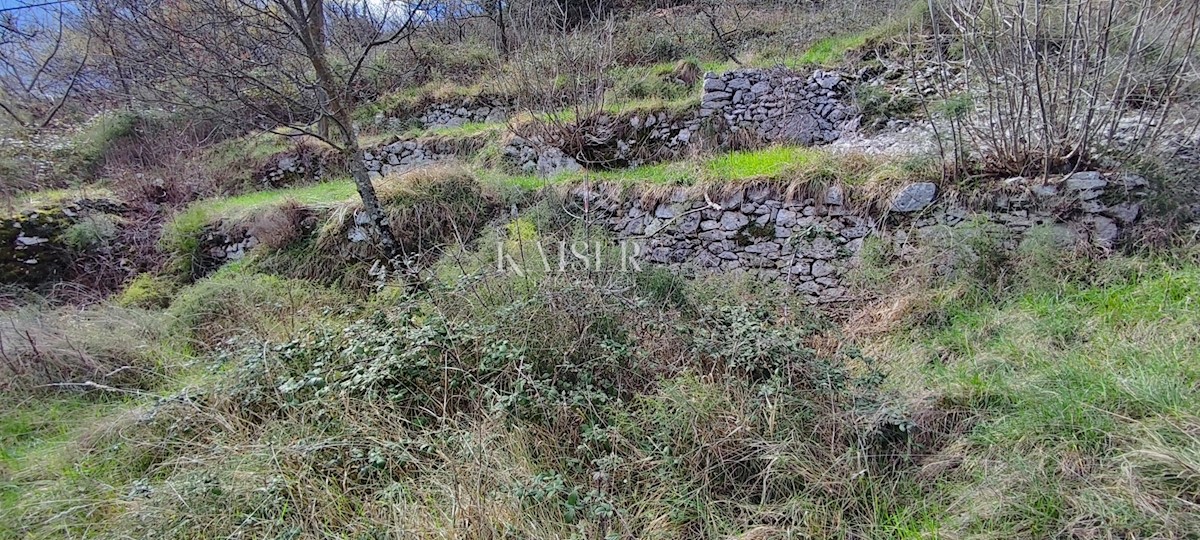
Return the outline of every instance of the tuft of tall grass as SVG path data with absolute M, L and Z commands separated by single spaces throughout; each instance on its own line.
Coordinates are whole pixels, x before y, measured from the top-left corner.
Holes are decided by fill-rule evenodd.
M 3 312 L 0 327 L 0 374 L 4 381 L 0 388 L 4 392 L 44 394 L 60 391 L 77 391 L 149 388 L 163 378 L 163 361 L 172 355 L 170 348 L 162 346 L 161 342 L 167 335 L 166 326 L 158 315 L 140 310 L 101 305 L 81 310 L 51 307 L 35 303 Z

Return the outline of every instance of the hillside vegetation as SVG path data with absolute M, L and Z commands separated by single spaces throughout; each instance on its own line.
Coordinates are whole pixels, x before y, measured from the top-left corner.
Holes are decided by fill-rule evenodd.
M 1 194 L 0 282 L 0 539 L 103 538 L 391 539 L 1200 538 L 1200 211 L 1196 180 L 1200 167 L 1200 7 L 1186 0 L 904 1 L 323 2 L 81 1 L 72 9 L 35 5 L 0 16 Z

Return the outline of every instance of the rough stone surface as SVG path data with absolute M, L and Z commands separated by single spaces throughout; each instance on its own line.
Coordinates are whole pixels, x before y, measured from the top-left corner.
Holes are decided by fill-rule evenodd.
M 959 264 L 977 264 L 968 244 L 961 242 L 961 235 L 976 234 L 981 223 L 995 229 L 1004 249 L 1016 249 L 1023 236 L 1034 227 L 1047 229 L 1066 245 L 1086 242 L 1103 249 L 1113 249 L 1120 240 L 1121 227 L 1135 220 L 1144 189 L 1127 192 L 1120 183 L 1108 181 L 1101 197 L 1085 201 L 1073 196 L 1065 187 L 1054 194 L 1038 195 L 1031 188 L 1026 194 L 997 196 L 979 206 L 965 207 L 954 201 L 935 201 L 933 185 L 911 184 L 904 208 L 921 208 L 922 214 L 893 212 L 875 216 L 855 205 L 840 187 L 813 198 L 792 198 L 753 187 L 728 193 L 718 203 L 723 210 L 715 210 L 682 188 L 665 199 L 673 202 L 647 204 L 637 197 L 623 198 L 614 191 L 578 186 L 572 192 L 579 215 L 605 225 L 620 238 L 636 237 L 644 246 L 643 261 L 670 266 L 687 275 L 697 272 L 742 272 L 767 281 L 785 281 L 811 303 L 841 302 L 855 299 L 846 274 L 861 262 L 860 255 L 866 237 L 878 237 L 907 263 L 927 265 L 944 274 Z M 682 208 L 695 209 L 675 221 L 661 217 Z M 592 214 L 583 214 L 584 200 Z
M 909 213 L 916 212 L 925 208 L 932 204 L 937 192 L 937 188 L 935 184 L 928 182 L 921 182 L 907 185 L 899 190 L 892 199 L 890 209 L 895 212 Z
M 728 133 L 733 134 L 748 133 L 751 137 L 768 142 L 785 142 L 812 145 L 828 143 L 839 139 L 846 123 L 857 117 L 858 113 L 846 98 L 848 88 L 841 74 L 817 70 L 807 77 L 783 68 L 769 70 L 741 69 L 718 75 L 709 72 L 705 78 L 700 115 L 721 118 Z
M 77 255 L 78 250 L 91 251 L 102 246 L 69 246 L 63 239 L 73 226 L 82 224 L 102 234 L 102 230 L 96 228 L 98 223 L 113 223 L 126 210 L 118 203 L 110 200 L 92 199 L 82 199 L 76 201 L 27 210 L 0 218 L 0 283 L 37 286 L 69 278 L 73 257 Z

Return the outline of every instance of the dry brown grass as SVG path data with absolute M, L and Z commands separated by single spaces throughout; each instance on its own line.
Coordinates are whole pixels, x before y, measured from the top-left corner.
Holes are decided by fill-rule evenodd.
M 147 388 L 161 377 L 161 362 L 167 353 L 158 341 L 166 335 L 164 324 L 157 316 L 140 310 L 101 305 L 84 309 L 60 308 L 54 309 L 35 304 L 2 312 L 0 319 L 0 391 L 48 392 L 56 389 L 73 390 L 95 390 L 104 387 Z
M 315 224 L 315 218 L 312 209 L 303 205 L 296 201 L 289 199 L 278 205 L 274 205 L 263 211 L 255 214 L 245 226 L 248 233 L 269 249 L 277 250 L 285 248 L 293 244 L 311 230 Z
M 409 255 L 418 254 L 446 243 L 460 242 L 472 238 L 477 230 L 495 212 L 496 198 L 484 189 L 469 170 L 459 165 L 438 165 L 420 168 L 400 174 L 387 177 L 376 183 L 377 195 L 387 211 L 389 221 L 401 249 Z M 358 227 L 355 220 L 361 209 L 361 201 L 357 200 L 334 207 L 329 218 L 319 232 L 316 249 L 329 253 L 344 253 L 349 260 L 374 260 L 380 256 L 372 242 L 347 243 L 348 235 Z

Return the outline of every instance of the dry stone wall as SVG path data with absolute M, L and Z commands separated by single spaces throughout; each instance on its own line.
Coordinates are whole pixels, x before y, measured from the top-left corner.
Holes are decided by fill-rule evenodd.
M 1146 180 L 1132 175 L 1106 176 L 1093 172 L 1075 174 L 1062 183 L 1040 184 L 1012 178 L 1004 188 L 974 205 L 939 199 L 936 185 L 916 182 L 897 190 L 888 204 L 876 211 L 855 204 L 843 188 L 835 186 L 817 195 L 788 199 L 769 186 L 752 186 L 734 190 L 720 197 L 700 198 L 679 189 L 664 201 L 648 205 L 638 198 L 623 198 L 603 189 L 579 187 L 572 192 L 577 201 L 619 238 L 636 242 L 644 262 L 671 266 L 685 274 L 701 272 L 740 272 L 768 281 L 784 281 L 813 303 L 832 303 L 852 299 L 847 274 L 860 264 L 865 240 L 873 236 L 892 245 L 893 252 L 911 263 L 928 256 L 941 273 L 954 270 L 957 234 L 981 230 L 996 237 L 1003 249 L 1013 249 L 1033 227 L 1045 227 L 1066 243 L 1087 243 L 1103 249 L 1113 249 L 1123 227 L 1137 220 L 1146 191 Z
M 126 209 L 116 201 L 97 199 L 82 199 L 76 201 L 35 209 L 31 209 L 0 218 L 0 283 L 18 283 L 34 286 L 57 281 L 70 277 L 72 259 L 76 254 L 73 249 L 90 249 L 89 246 L 70 246 L 69 235 L 72 227 L 85 222 L 90 225 L 101 223 L 112 223 L 117 217 L 109 218 L 105 216 L 120 216 Z
M 803 77 L 789 70 L 777 68 L 770 70 L 740 69 L 720 75 L 709 73 L 705 75 L 700 111 L 700 117 L 716 117 L 722 119 L 730 133 L 746 132 L 761 140 L 812 145 L 832 142 L 840 137 L 842 126 L 859 115 L 847 98 L 848 86 L 843 74 L 817 70 L 807 77 Z
M 702 119 L 692 114 L 680 115 L 662 110 L 638 112 L 620 115 L 602 114 L 569 134 L 570 142 L 556 141 L 552 136 L 532 134 L 511 137 L 506 140 L 502 152 L 506 158 L 524 172 L 551 176 L 563 172 L 571 172 L 587 167 L 615 168 L 637 166 L 647 162 L 677 157 L 694 144 L 702 126 Z
M 589 167 L 618 168 L 676 157 L 691 149 L 726 144 L 733 137 L 769 142 L 784 142 L 806 145 L 824 144 L 837 140 L 848 125 L 852 125 L 859 115 L 847 98 L 848 84 L 842 74 L 817 70 L 806 78 L 783 68 L 768 70 L 742 69 L 719 75 L 706 73 L 700 107 L 684 114 L 661 111 L 620 115 L 600 115 L 587 124 L 580 126 L 564 141 L 548 136 L 512 137 L 504 147 L 504 155 L 522 171 L 547 175 Z M 711 131 L 714 137 L 704 138 L 705 131 Z
M 805 77 L 784 68 L 770 70 L 742 69 L 720 75 L 706 74 L 700 108 L 685 111 L 647 111 L 619 114 L 601 114 L 582 123 L 557 130 L 518 130 L 503 143 L 502 154 L 511 165 L 524 172 L 548 176 L 590 168 L 621 168 L 674 158 L 696 149 L 720 147 L 732 137 L 749 137 L 760 141 L 815 145 L 836 141 L 859 114 L 848 101 L 848 84 L 843 74 L 818 70 Z M 463 155 L 451 142 L 410 139 L 389 144 L 366 152 L 366 164 L 374 177 Z M 424 129 L 451 128 L 474 122 L 506 122 L 513 108 L 498 98 L 476 97 L 432 105 L 416 119 Z M 282 185 L 297 177 L 319 179 L 324 173 L 322 163 L 287 155 L 276 166 L 262 174 L 263 182 L 270 186 Z M 380 117 L 375 118 L 377 124 L 397 123 L 396 130 L 404 129 L 401 119 Z
M 364 158 L 369 174 L 374 178 L 385 176 L 394 172 L 400 172 L 427 164 L 461 158 L 466 154 L 479 149 L 483 144 L 481 140 L 473 139 L 452 139 L 429 137 L 431 138 L 400 140 L 364 152 Z
M 325 155 L 311 152 L 302 154 L 294 152 L 282 154 L 268 167 L 260 173 L 259 181 L 265 188 L 276 188 L 303 182 L 316 182 L 326 177 L 328 164 Z
M 492 123 L 505 122 L 510 118 L 512 111 L 512 104 L 501 98 L 490 96 L 472 96 L 447 101 L 430 105 L 418 114 L 412 116 L 390 117 L 381 112 L 374 117 L 374 126 L 398 131 L 405 131 L 410 128 L 417 127 L 424 129 L 440 129 L 457 127 L 470 123 Z
M 455 102 L 437 104 L 430 107 L 418 118 L 421 123 L 426 129 L 452 128 L 457 127 L 470 123 L 497 123 L 507 121 L 510 115 L 511 106 L 498 100 L 490 99 L 475 100 L 466 99 Z

